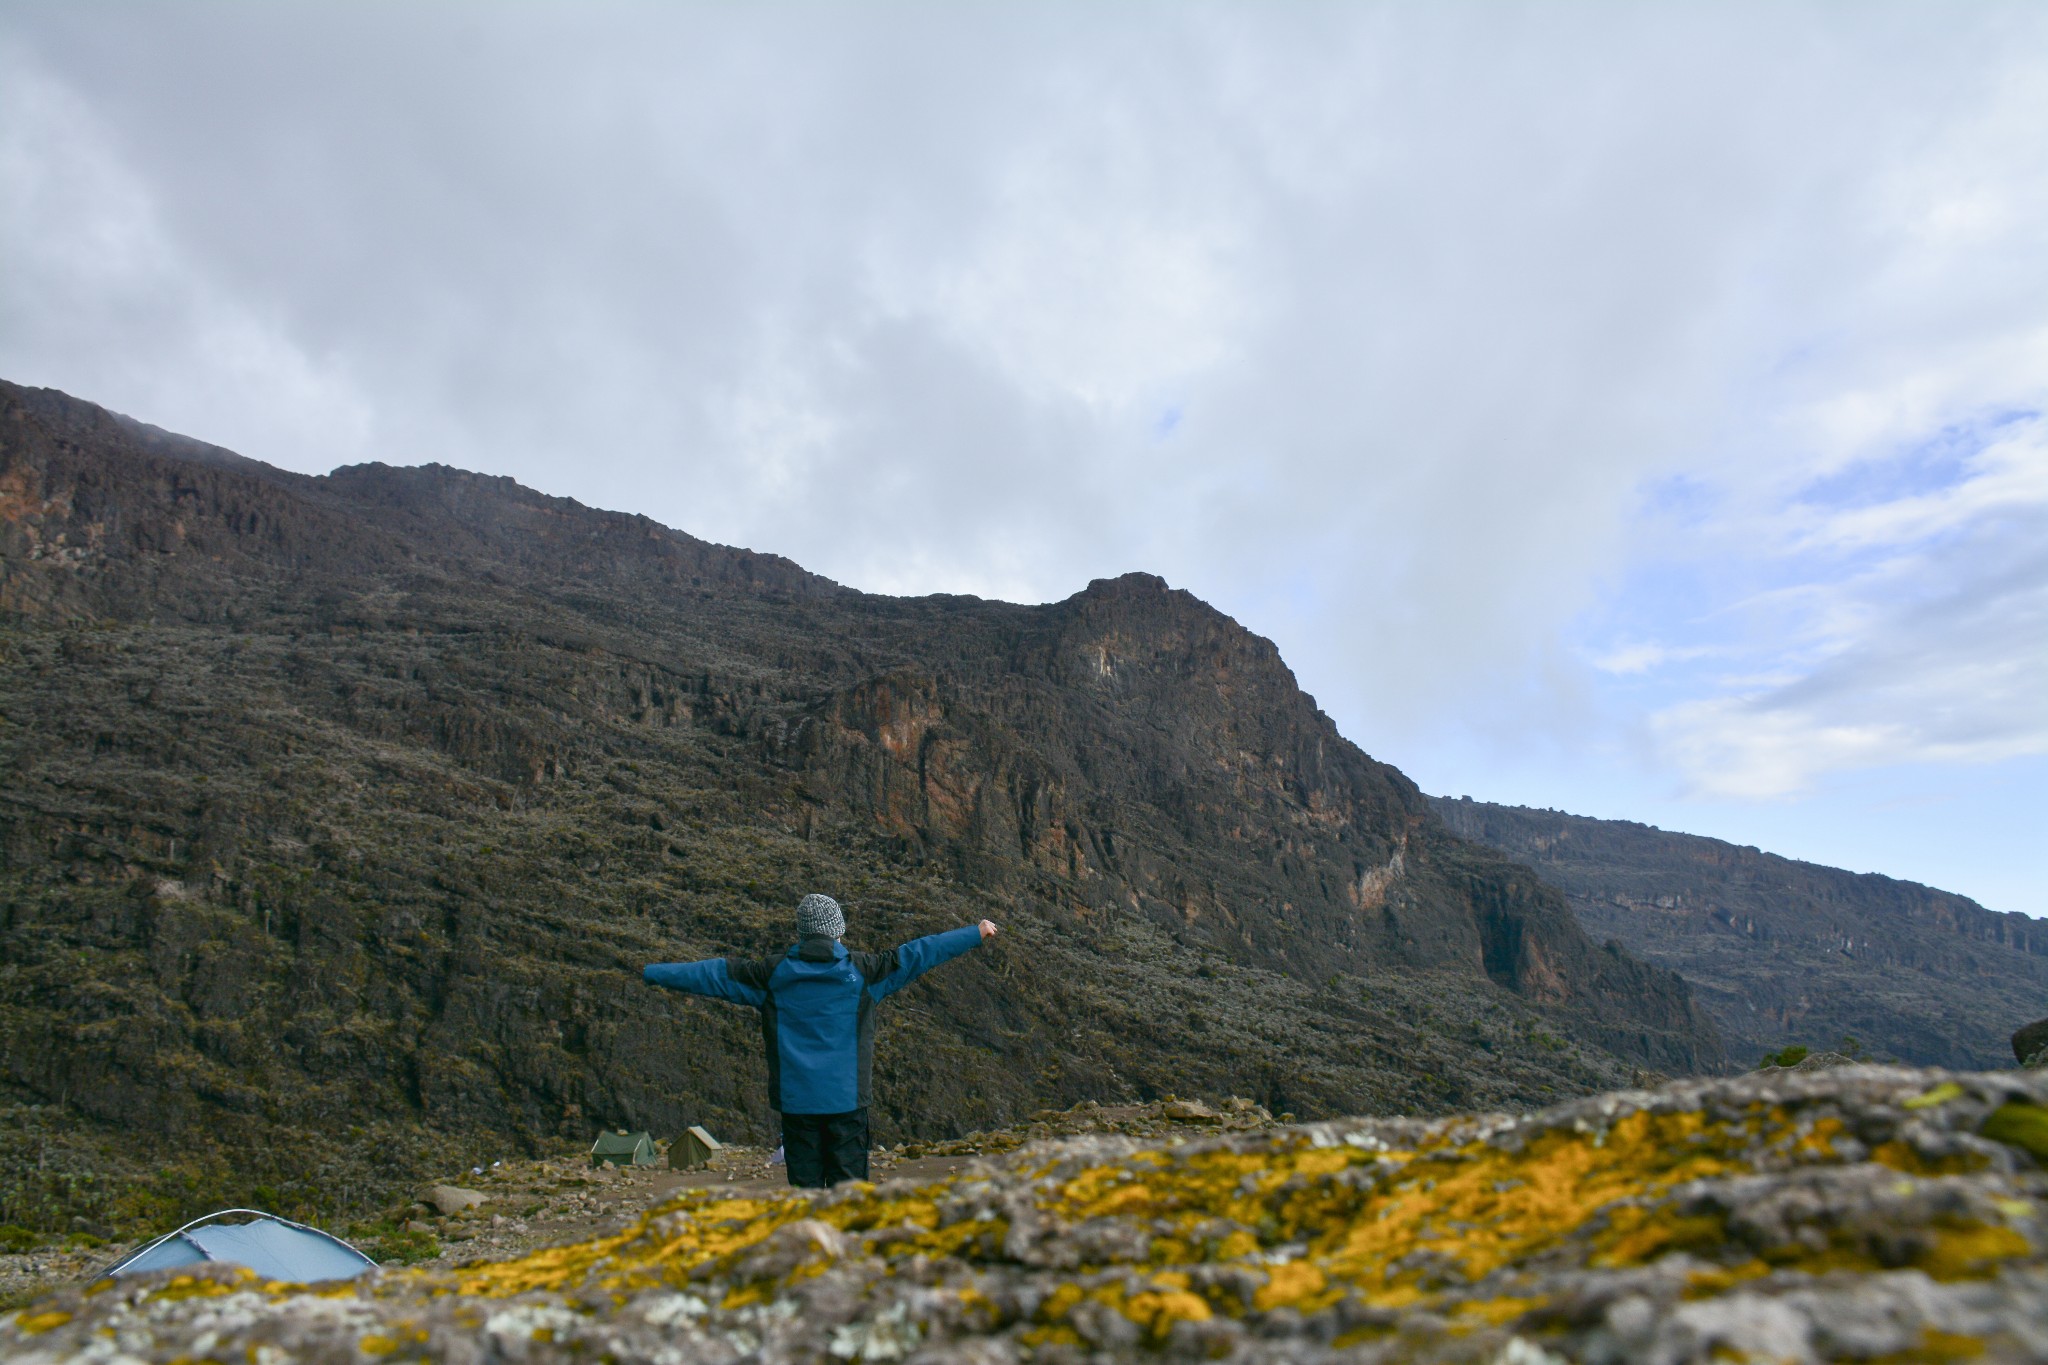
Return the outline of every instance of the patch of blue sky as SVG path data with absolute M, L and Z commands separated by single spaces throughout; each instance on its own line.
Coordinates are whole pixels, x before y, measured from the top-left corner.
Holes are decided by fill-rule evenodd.
M 1622 575 L 1609 581 L 1599 600 L 1582 621 L 1579 630 L 1640 636 L 1676 625 L 1702 623 L 1725 598 L 1721 565 L 1692 559 L 1664 558 L 1637 562 Z
M 1729 539 L 1730 493 L 1709 479 L 1688 473 L 1648 481 L 1639 492 L 1630 547 L 1622 566 L 1602 587 L 1595 601 L 1569 631 L 1588 657 L 1608 657 L 1619 647 L 1657 645 L 1696 656 L 1704 645 L 1723 653 L 1744 634 L 1745 605 L 1805 580 L 1808 575 L 1780 553 L 1759 554 L 1747 537 Z M 1638 647 L 1634 658 L 1648 657 Z
M 1185 404 L 1176 403 L 1167 406 L 1159 414 L 1152 425 L 1152 436 L 1155 441 L 1163 441 L 1169 439 L 1179 430 L 1185 415 Z
M 1947 425 L 1920 440 L 1878 455 L 1866 457 L 1805 484 L 1794 496 L 1799 503 L 1822 510 L 1839 511 L 1870 507 L 1940 492 L 1960 485 L 1972 477 L 1974 459 L 2015 425 L 2041 419 L 2042 413 L 2034 408 L 2012 407 L 1994 410 L 1967 421 Z
M 1717 559 L 1671 557 L 1637 562 L 1567 629 L 1576 651 L 1601 677 L 1597 685 L 1602 691 L 1629 697 L 1631 707 L 1651 703 L 1668 692 L 1693 690 L 1730 665 L 1743 651 L 1747 631 L 1730 606 L 1730 595 L 1754 591 L 1756 584 L 1731 582 L 1728 566 Z
M 1707 480 L 1691 473 L 1680 473 L 1648 481 L 1641 490 L 1638 504 L 1640 517 L 1653 518 L 1683 527 L 1695 527 L 1705 524 L 1725 507 L 1726 494 Z
M 1834 517 L 1938 495 L 1966 484 L 1983 473 L 1979 456 L 2018 425 L 2042 419 L 2039 409 L 2011 406 L 1946 426 L 1922 438 L 1810 482 L 1792 494 L 1778 535 L 1723 537 L 1718 515 L 1724 499 L 1712 483 L 1689 476 L 1666 478 L 1644 486 L 1638 552 L 1619 582 L 1577 626 L 1590 658 L 1644 660 L 1649 651 L 1617 655 L 1617 646 L 1661 643 L 1673 657 L 1712 643 L 1723 654 L 1746 637 L 1758 648 L 1775 639 L 1782 655 L 1810 653 L 1794 643 L 1824 648 L 1832 632 L 1819 627 L 1819 618 L 1872 591 L 1893 602 L 1940 591 L 1940 575 L 1899 575 L 1905 556 L 1932 552 L 1945 541 L 1980 541 L 1985 529 L 1976 519 L 1901 523 L 1899 535 L 1868 537 L 1813 534 Z

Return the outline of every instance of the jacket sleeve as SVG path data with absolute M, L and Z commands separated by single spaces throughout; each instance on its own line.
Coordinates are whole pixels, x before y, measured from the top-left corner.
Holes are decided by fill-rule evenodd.
M 976 947 L 982 941 L 979 925 L 970 925 L 910 941 L 893 950 L 897 965 L 887 975 L 871 983 L 869 989 L 877 1001 L 908 985 L 923 973 Z
M 643 978 L 650 984 L 679 991 L 727 1000 L 734 1003 L 759 1007 L 767 1000 L 765 991 L 737 978 L 731 969 L 732 959 L 718 958 L 689 963 L 651 964 L 643 969 Z

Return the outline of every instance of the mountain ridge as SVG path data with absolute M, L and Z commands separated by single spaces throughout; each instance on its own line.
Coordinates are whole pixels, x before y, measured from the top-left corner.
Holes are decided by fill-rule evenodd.
M 2048 923 L 2016 912 L 1993 912 L 1966 897 L 1908 881 L 1805 862 L 1710 838 L 1547 810 L 1438 797 L 1431 802 L 1452 828 L 1523 862 L 1565 892 L 1589 933 L 1615 937 L 1633 952 L 1684 974 L 1738 1057 L 1793 1043 L 1830 1048 L 1845 1036 L 1917 1064 L 1988 1068 L 2009 1063 L 2011 1031 L 2048 1012 Z
M 1452 836 L 1411 781 L 1342 738 L 1263 637 L 1149 574 L 1102 581 L 1044 606 L 859 594 L 789 563 L 446 467 L 353 466 L 324 477 L 254 469 L 69 398 L 0 384 L 0 752 L 12 779 L 0 813 L 1 1222 L 114 1221 L 263 1183 L 290 1208 L 361 1200 L 458 1150 L 481 1157 L 601 1125 L 765 1135 L 765 1079 L 746 1018 L 639 987 L 640 962 L 778 950 L 798 894 L 835 889 L 863 947 L 989 915 L 1012 932 L 891 1004 L 878 1039 L 877 1133 L 942 1136 L 1086 1098 L 1234 1092 L 1301 1114 L 1526 1104 L 1626 1081 L 1631 1071 L 1715 1068 L 1721 1045 L 1678 977 L 1587 939 L 1560 895 L 1502 856 Z M 173 1159 L 146 1198 L 95 1194 L 81 1173 L 123 1163 L 137 1133 Z

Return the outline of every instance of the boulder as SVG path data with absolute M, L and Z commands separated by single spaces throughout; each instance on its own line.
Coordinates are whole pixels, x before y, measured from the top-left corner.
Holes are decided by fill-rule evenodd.
M 1164 1104 L 1164 1117 L 1181 1122 L 1214 1123 L 1221 1121 L 1222 1116 L 1198 1099 L 1177 1099 Z
M 444 1216 L 455 1216 L 469 1209 L 481 1206 L 487 1202 L 487 1196 L 479 1192 L 459 1187 L 442 1185 L 433 1187 L 420 1201 L 434 1208 Z
M 2011 1041 L 2016 1060 L 2023 1065 L 2031 1065 L 2035 1055 L 2048 1048 L 2048 1017 L 2023 1026 L 2013 1034 Z

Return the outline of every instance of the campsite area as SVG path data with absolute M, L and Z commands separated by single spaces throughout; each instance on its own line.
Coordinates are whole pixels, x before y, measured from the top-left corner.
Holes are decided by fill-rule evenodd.
M 648 1208 L 682 1187 L 728 1183 L 760 1191 L 782 1187 L 781 1170 L 768 1164 L 769 1152 L 758 1148 L 728 1147 L 712 1169 L 674 1172 L 662 1166 L 592 1168 L 583 1149 L 568 1150 L 537 1159 L 508 1161 L 485 1171 L 449 1172 L 429 1186 L 468 1190 L 486 1196 L 483 1204 L 451 1215 L 442 1213 L 423 1200 L 393 1207 L 377 1218 L 331 1229 L 383 1264 L 456 1265 L 475 1258 L 506 1259 L 548 1246 L 589 1239 L 624 1227 Z M 0 1256 L 0 1304 L 13 1308 L 53 1289 L 90 1278 L 140 1245 L 77 1237 Z
M 741 1196 L 768 1197 L 788 1191 L 783 1169 L 763 1147 L 727 1144 L 705 1169 L 672 1171 L 666 1164 L 634 1166 L 593 1165 L 588 1147 L 579 1145 L 532 1159 L 503 1159 L 490 1166 L 447 1172 L 422 1186 L 417 1197 L 386 1209 L 376 1218 L 330 1228 L 381 1264 L 452 1268 L 476 1261 L 504 1262 L 547 1247 L 583 1242 L 623 1230 L 681 1190 L 716 1187 Z M 960 1171 L 974 1156 L 995 1155 L 1043 1138 L 1104 1134 L 1159 1137 L 1268 1128 L 1277 1120 L 1250 1100 L 1231 1098 L 1216 1106 L 1170 1096 L 1152 1104 L 1104 1106 L 1086 1101 L 1068 1110 L 1039 1112 L 1027 1123 L 944 1141 L 878 1147 L 870 1157 L 873 1179 L 935 1180 Z M 0 1253 L 0 1310 L 19 1307 L 47 1293 L 86 1282 L 140 1245 L 78 1237 Z M 443 1212 L 431 1202 L 437 1189 L 480 1194 L 482 1202 L 456 1212 Z

